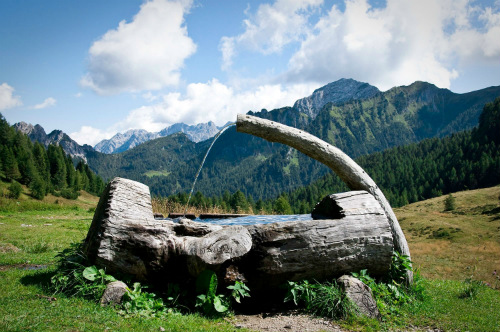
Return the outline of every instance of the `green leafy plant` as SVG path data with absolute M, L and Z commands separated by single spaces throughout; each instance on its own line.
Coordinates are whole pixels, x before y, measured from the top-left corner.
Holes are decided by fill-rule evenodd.
M 204 270 L 198 277 L 196 283 L 196 293 L 199 294 L 196 299 L 195 307 L 200 308 L 206 316 L 218 316 L 226 313 L 229 311 L 230 305 L 228 298 L 221 294 L 216 294 L 218 281 L 215 272 L 210 270 Z
M 346 318 L 351 316 L 357 311 L 357 307 L 346 297 L 344 292 L 340 288 L 335 281 L 331 283 L 310 283 L 306 280 L 299 282 L 288 281 L 287 287 L 287 291 L 284 302 L 292 301 L 297 306 L 302 306 L 306 311 L 320 316 L 332 318 Z
M 471 278 L 467 278 L 464 282 L 464 287 L 460 294 L 459 293 L 459 298 L 468 298 L 474 300 L 476 299 L 478 294 L 479 294 L 480 290 L 484 285 L 482 281 L 475 280 Z
M 238 303 L 241 303 L 241 298 L 248 297 L 250 297 L 250 290 L 243 282 L 237 281 L 236 281 L 234 285 L 231 285 L 227 287 L 231 291 L 231 295 L 234 300 Z
M 475 300 L 481 289 L 484 285 L 485 284 L 481 281 L 474 279 L 474 275 L 477 269 L 478 268 L 474 265 L 471 270 L 471 275 L 467 278 L 465 279 L 463 288 L 459 295 L 459 298 L 467 298 L 473 300 Z
M 58 259 L 58 266 L 56 274 L 51 279 L 51 284 L 54 291 L 54 295 L 58 293 L 64 293 L 70 296 L 80 296 L 92 299 L 96 301 L 100 299 L 108 283 L 116 280 L 113 276 L 106 274 L 105 269 L 99 269 L 95 266 L 86 266 L 86 261 L 84 256 L 81 252 L 81 244 L 72 244 L 70 248 L 64 250 L 57 255 Z
M 400 314 L 402 304 L 410 303 L 417 299 L 424 299 L 424 288 L 422 279 L 418 271 L 414 271 L 412 266 L 411 260 L 406 255 L 402 255 L 397 252 L 393 252 L 392 261 L 388 276 L 381 281 L 377 282 L 374 278 L 370 277 L 366 269 L 362 270 L 357 273 L 350 273 L 354 276 L 370 287 L 382 317 L 386 317 L 389 315 L 396 317 Z M 406 276 L 408 269 L 414 272 L 413 284 L 409 285 L 405 282 Z
M 284 302 L 292 301 L 297 306 L 302 305 L 308 311 L 311 307 L 312 301 L 316 296 L 316 290 L 318 287 L 318 285 L 309 283 L 310 282 L 305 280 L 298 282 L 288 281 L 287 286 L 287 292 L 285 296 Z
M 146 287 L 137 282 L 134 284 L 132 289 L 128 288 L 123 299 L 122 308 L 119 312 L 123 315 L 129 317 L 163 317 L 170 313 L 174 313 L 177 311 L 173 308 L 169 308 L 164 302 L 162 298 L 159 298 L 153 293 L 142 291 Z M 166 300 L 175 303 L 176 299 L 172 297 Z
M 407 271 L 413 271 L 411 259 L 407 255 L 403 255 L 396 251 L 393 252 L 392 261 L 388 277 L 389 277 L 389 281 L 393 281 L 397 283 L 404 283 L 406 278 Z
M 364 283 L 371 288 L 372 288 L 372 286 L 376 285 L 376 280 L 369 276 L 367 269 L 364 269 L 359 272 L 360 273 L 353 272 L 350 274 L 354 277 L 358 279 Z

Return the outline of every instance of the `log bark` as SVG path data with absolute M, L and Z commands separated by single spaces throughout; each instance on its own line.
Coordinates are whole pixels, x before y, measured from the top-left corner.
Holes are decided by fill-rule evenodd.
M 139 279 L 161 284 L 169 281 L 185 282 L 193 279 L 206 268 L 217 272 L 221 280 L 232 282 L 236 279 L 245 280 L 254 292 L 272 290 L 288 280 L 295 281 L 304 279 L 317 280 L 329 280 L 344 274 L 367 268 L 373 276 L 384 275 L 389 271 L 394 244 L 387 216 L 378 202 L 367 192 L 352 192 L 329 196 L 339 208 L 335 213 L 341 217 L 337 219 L 330 219 L 284 222 L 246 226 L 222 226 L 181 219 L 176 222 L 169 220 L 155 220 L 152 212 L 148 187 L 130 180 L 115 178 L 108 185 L 98 205 L 84 245 L 84 251 L 91 262 L 106 268 L 110 273 L 119 272 L 132 275 Z
M 348 186 L 352 190 L 364 190 L 372 194 L 379 203 L 388 217 L 395 244 L 395 248 L 398 252 L 411 258 L 409 248 L 405 236 L 393 211 L 389 203 L 380 189 L 367 173 L 352 159 L 339 149 L 306 132 L 282 124 L 248 115 L 239 114 L 237 117 L 237 131 L 249 134 L 263 138 L 271 142 L 276 142 L 288 145 L 296 149 L 310 157 L 324 164 L 334 171 Z M 408 269 L 406 279 L 409 284 L 413 282 L 413 272 Z

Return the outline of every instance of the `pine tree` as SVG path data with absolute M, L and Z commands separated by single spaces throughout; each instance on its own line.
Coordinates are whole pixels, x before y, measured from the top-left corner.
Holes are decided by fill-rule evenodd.
M 45 196 L 47 192 L 47 186 L 45 182 L 39 177 L 36 177 L 30 184 L 30 189 L 33 197 L 37 199 L 42 200 Z
M 238 190 L 232 195 L 231 200 L 231 206 L 233 210 L 235 213 L 244 212 L 248 212 L 249 206 L 245 196 L 240 190 Z
M 5 146 L 2 150 L 1 155 L 2 153 L 2 159 L 3 169 L 5 176 L 8 180 L 17 180 L 21 178 L 21 173 L 20 173 L 17 161 L 11 148 Z
M 274 211 L 278 214 L 283 215 L 287 215 L 292 214 L 292 210 L 289 202 L 287 198 L 288 197 L 286 197 L 282 195 L 277 198 L 274 205 Z
M 52 184 L 56 190 L 61 190 L 65 188 L 67 184 L 66 179 L 67 174 L 66 171 L 66 166 L 64 154 L 63 150 L 60 146 L 50 145 L 48 148 L 47 153 L 50 167 L 51 181 Z
M 444 202 L 445 206 L 445 211 L 452 211 L 456 209 L 456 202 L 455 197 L 451 194 L 449 194 L 445 200 Z

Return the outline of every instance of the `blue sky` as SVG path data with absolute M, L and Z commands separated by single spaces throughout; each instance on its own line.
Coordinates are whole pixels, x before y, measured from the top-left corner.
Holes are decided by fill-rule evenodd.
M 212 120 L 219 125 L 235 120 L 236 114 L 293 105 L 296 99 L 309 95 L 316 88 L 344 77 L 370 83 L 383 90 L 421 80 L 461 93 L 500 84 L 500 1 L 436 0 L 350 0 L 346 1 L 312 0 L 241 1 L 237 0 L 105 0 L 43 0 L 1 0 L 0 5 L 0 111 L 11 124 L 21 121 L 42 125 L 46 130 L 61 129 L 80 143 L 94 144 L 119 132 L 134 129 L 157 131 L 177 122 L 193 124 Z

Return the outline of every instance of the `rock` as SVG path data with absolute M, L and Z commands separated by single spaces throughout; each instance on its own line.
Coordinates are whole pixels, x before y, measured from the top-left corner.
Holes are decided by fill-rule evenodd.
M 366 83 L 356 81 L 352 79 L 342 79 L 328 84 L 314 91 L 312 95 L 298 100 L 294 103 L 294 108 L 314 119 L 325 105 L 328 103 L 332 103 L 338 105 L 354 100 L 364 100 L 372 97 L 380 92 L 377 88 Z
M 165 218 L 163 214 L 159 213 L 154 213 L 154 218 L 157 219 L 163 219 Z
M 337 282 L 346 294 L 347 297 L 358 307 L 361 314 L 367 316 L 371 318 L 375 318 L 380 319 L 381 317 L 371 290 L 368 286 L 358 279 L 354 277 L 348 275 L 344 275 L 337 279 Z
M 112 305 L 112 306 L 120 304 L 122 301 L 122 299 L 127 290 L 127 286 L 124 282 L 120 281 L 115 281 L 108 284 L 100 301 L 101 306 Z

